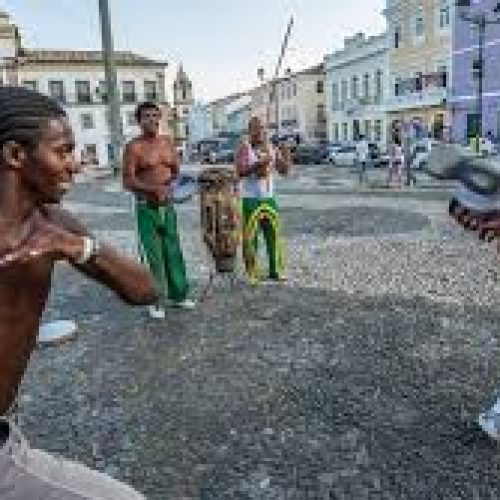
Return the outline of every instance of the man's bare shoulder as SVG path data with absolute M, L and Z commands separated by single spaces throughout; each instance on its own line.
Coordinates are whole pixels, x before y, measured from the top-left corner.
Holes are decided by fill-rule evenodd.
M 138 137 L 136 137 L 128 142 L 125 146 L 125 151 L 130 153 L 134 152 L 138 152 L 142 149 L 143 143 L 144 142 L 142 138 Z

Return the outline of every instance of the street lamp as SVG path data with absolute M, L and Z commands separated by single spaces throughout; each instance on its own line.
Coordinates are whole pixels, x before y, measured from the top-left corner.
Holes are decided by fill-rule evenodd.
M 477 137 L 476 144 L 476 151 L 479 155 L 480 147 L 480 139 L 482 135 L 483 109 L 483 91 L 484 69 L 484 48 L 486 29 L 487 25 L 500 24 L 500 2 L 491 10 L 494 15 L 492 18 L 486 10 L 479 10 L 467 13 L 462 10 L 459 15 L 462 20 L 469 23 L 471 27 L 477 28 L 478 32 L 478 59 L 473 62 L 473 74 L 478 80 L 476 103 L 476 110 L 477 120 L 476 133 Z M 471 8 L 471 0 L 457 0 L 456 7 L 461 8 Z

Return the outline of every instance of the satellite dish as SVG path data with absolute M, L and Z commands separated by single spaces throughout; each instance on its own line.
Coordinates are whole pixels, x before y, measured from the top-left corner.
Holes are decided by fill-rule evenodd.
M 76 323 L 70 320 L 59 320 L 43 324 L 39 329 L 38 340 L 38 345 L 56 345 L 74 338 L 76 334 L 77 327 Z

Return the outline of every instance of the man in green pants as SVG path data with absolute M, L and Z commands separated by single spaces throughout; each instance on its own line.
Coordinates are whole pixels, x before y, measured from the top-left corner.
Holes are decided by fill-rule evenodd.
M 161 112 L 157 104 L 146 102 L 137 107 L 136 118 L 142 132 L 140 136 L 134 139 L 126 145 L 124 153 L 123 181 L 124 187 L 136 195 L 136 206 L 139 237 L 143 253 L 163 295 L 158 304 L 150 309 L 150 316 L 160 319 L 165 317 L 164 303 L 167 298 L 174 307 L 193 308 L 195 304 L 187 298 L 188 288 L 185 265 L 177 229 L 177 218 L 171 195 L 171 186 L 179 172 L 179 161 L 175 147 L 170 137 L 159 135 L 159 127 Z
M 242 200 L 243 222 L 243 256 L 247 273 L 251 282 L 255 284 L 259 282 L 262 276 L 258 263 L 257 252 L 258 233 L 262 230 L 266 244 L 269 264 L 268 277 L 270 281 L 280 281 L 284 279 L 284 269 L 283 248 L 280 237 L 280 221 L 278 208 L 274 197 L 273 174 L 276 169 L 281 175 L 286 175 L 291 164 L 290 156 L 286 148 L 276 148 L 270 142 L 266 140 L 264 128 L 259 118 L 254 117 L 249 121 L 248 136 L 248 141 L 243 142 L 238 149 L 236 157 L 236 169 L 241 180 L 240 187 Z

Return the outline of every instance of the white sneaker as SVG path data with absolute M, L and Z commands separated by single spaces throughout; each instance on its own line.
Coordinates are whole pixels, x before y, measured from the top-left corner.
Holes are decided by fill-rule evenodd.
M 148 309 L 149 314 L 151 318 L 156 319 L 165 319 L 166 314 L 164 309 L 158 306 L 149 306 Z
M 193 309 L 196 305 L 196 304 L 193 300 L 189 299 L 184 299 L 184 300 L 180 302 L 176 302 L 172 301 L 170 302 L 172 306 L 172 307 L 184 309 L 189 309 L 187 310 Z

